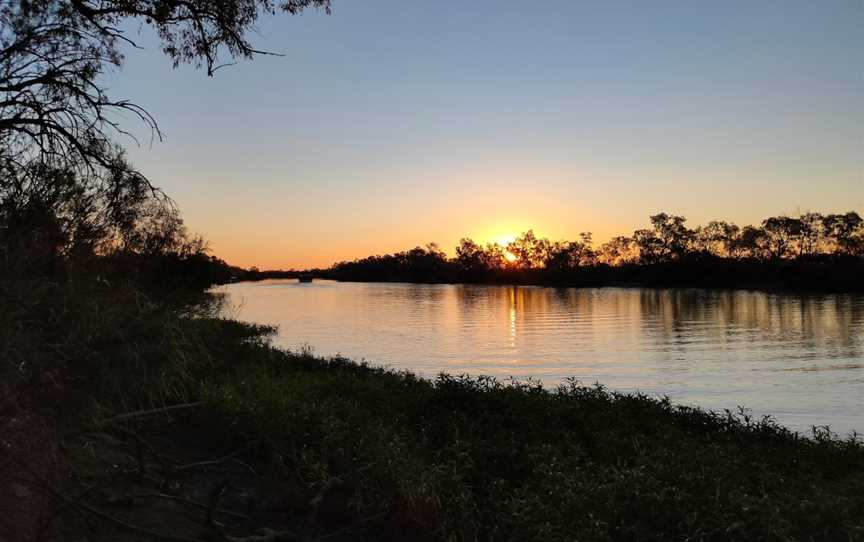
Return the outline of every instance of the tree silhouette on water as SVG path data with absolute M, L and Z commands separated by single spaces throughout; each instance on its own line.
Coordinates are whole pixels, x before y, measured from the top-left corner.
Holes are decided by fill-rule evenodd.
M 506 246 L 494 243 L 483 246 L 468 238 L 461 239 L 452 258 L 448 258 L 435 246 L 434 250 L 416 248 L 407 252 L 337 263 L 327 272 L 330 277 L 347 280 L 388 280 L 426 282 L 500 282 L 597 285 L 620 282 L 677 285 L 707 285 L 759 287 L 789 286 L 826 289 L 857 290 L 863 288 L 855 274 L 864 271 L 864 222 L 855 211 L 842 214 L 805 213 L 799 217 L 778 216 L 765 219 L 760 226 L 740 226 L 724 221 L 713 221 L 693 229 L 687 228 L 686 217 L 663 213 L 650 216 L 651 227 L 637 230 L 630 236 L 616 236 L 599 247 L 593 247 L 591 233 L 581 233 L 579 241 L 551 241 L 528 230 Z

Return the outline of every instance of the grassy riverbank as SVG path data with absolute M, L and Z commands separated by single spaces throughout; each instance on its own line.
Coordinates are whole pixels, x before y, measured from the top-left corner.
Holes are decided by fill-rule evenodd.
M 618 394 L 570 382 L 551 392 L 537 385 L 443 376 L 433 382 L 340 359 L 322 359 L 272 348 L 267 340 L 268 329 L 218 319 L 166 316 L 149 322 L 107 355 L 93 391 L 105 414 L 173 404 L 190 405 L 181 410 L 130 417 L 104 426 L 75 416 L 70 423 L 91 428 L 59 443 L 68 453 L 55 493 L 66 495 L 64 525 L 93 530 L 80 517 L 110 533 L 143 540 L 145 536 L 121 523 L 195 540 L 235 538 L 265 526 L 274 539 L 403 540 L 851 540 L 864 539 L 864 445 L 831 437 L 803 438 L 769 422 L 738 415 L 710 413 L 643 396 Z M 158 513 L 143 495 L 163 494 Z M 113 519 L 105 522 L 91 514 L 94 509 Z

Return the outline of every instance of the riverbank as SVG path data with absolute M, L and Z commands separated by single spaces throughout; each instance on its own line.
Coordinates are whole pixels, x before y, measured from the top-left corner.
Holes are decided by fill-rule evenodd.
M 70 411 L 68 401 L 53 414 L 42 445 L 27 457 L 31 466 L 38 456 L 46 464 L 27 475 L 14 458 L 3 465 L 14 472 L 20 492 L 42 496 L 39 530 L 52 535 L 93 532 L 112 539 L 237 540 L 663 540 L 693 538 L 732 540 L 852 540 L 864 538 L 864 445 L 851 439 L 839 440 L 821 431 L 806 439 L 766 420 L 733 413 L 714 414 L 638 395 L 621 395 L 572 382 L 550 393 L 538 385 L 444 376 L 434 382 L 341 359 L 322 359 L 272 348 L 267 340 L 268 328 L 206 317 L 165 316 L 142 325 L 121 344 L 114 345 L 88 391 L 93 399 Z M 271 529 L 259 538 L 249 538 L 260 528 Z
M 364 260 L 339 264 L 328 270 L 314 270 L 315 276 L 339 281 L 372 282 L 454 283 L 508 285 L 529 285 L 559 287 L 661 287 L 731 289 L 794 292 L 864 293 L 864 260 L 856 258 L 766 261 L 707 258 L 654 264 L 594 265 L 564 269 L 542 268 L 525 269 L 509 268 L 478 270 L 466 270 L 453 262 L 445 262 L 431 269 L 409 265 L 373 265 Z M 245 280 L 257 280 L 256 275 L 247 275 Z

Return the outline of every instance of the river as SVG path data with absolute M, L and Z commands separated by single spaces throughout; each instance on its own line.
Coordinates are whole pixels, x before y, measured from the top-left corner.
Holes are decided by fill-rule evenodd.
M 842 437 L 854 429 L 864 432 L 864 296 L 799 294 L 690 289 L 607 288 L 559 288 L 465 285 L 426 285 L 394 283 L 344 283 L 324 281 L 302 284 L 292 279 L 232 284 L 217 289 L 227 294 L 226 313 L 241 320 L 278 326 L 275 344 L 293 350 L 310 347 L 318 356 L 338 355 L 433 377 L 439 372 L 495 375 L 500 378 L 537 379 L 551 387 L 572 376 L 587 384 L 598 382 L 611 389 L 669 396 L 674 402 L 714 409 L 745 407 L 757 415 L 769 414 L 789 428 L 807 432 L 812 425 L 828 425 Z

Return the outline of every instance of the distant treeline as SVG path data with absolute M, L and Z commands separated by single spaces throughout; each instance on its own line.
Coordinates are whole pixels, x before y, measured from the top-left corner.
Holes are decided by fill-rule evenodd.
M 781 216 L 767 218 L 758 226 L 741 226 L 718 220 L 690 230 L 683 216 L 660 213 L 650 217 L 651 228 L 635 230 L 632 235 L 615 237 L 598 247 L 594 246 L 591 233 L 581 233 L 578 241 L 551 241 L 527 231 L 506 246 L 496 243 L 482 245 L 464 237 L 456 248 L 454 257 L 449 257 L 434 243 L 402 252 L 337 263 L 321 275 L 338 280 L 361 281 L 397 281 L 439 283 L 473 282 L 595 286 L 628 284 L 639 285 L 813 289 L 818 290 L 855 291 L 864 289 L 864 221 L 855 211 L 842 214 L 807 213 L 797 217 Z
M 319 277 L 323 274 L 322 270 L 317 269 L 312 271 L 304 271 L 292 269 L 288 270 L 262 270 L 254 266 L 248 269 L 234 268 L 233 281 L 254 281 L 272 279 L 294 279 L 305 273 L 312 272 Z

